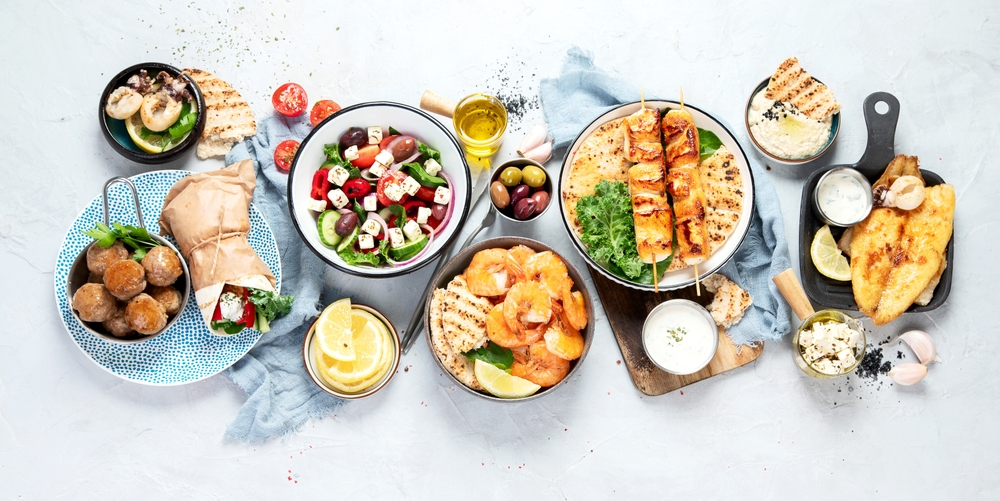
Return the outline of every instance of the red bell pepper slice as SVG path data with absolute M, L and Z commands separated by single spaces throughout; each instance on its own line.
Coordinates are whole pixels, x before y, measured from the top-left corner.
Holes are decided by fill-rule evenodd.
M 371 186 L 367 180 L 360 178 L 355 178 L 344 183 L 342 188 L 346 196 L 351 199 L 359 198 L 363 197 L 371 192 Z
M 250 288 L 243 288 L 243 299 L 245 303 L 243 316 L 235 323 L 244 325 L 248 328 L 253 328 L 255 324 L 256 319 L 255 304 L 249 299 L 250 295 Z

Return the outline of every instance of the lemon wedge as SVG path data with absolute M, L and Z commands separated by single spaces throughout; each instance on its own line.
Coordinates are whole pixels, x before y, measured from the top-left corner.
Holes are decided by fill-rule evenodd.
M 155 134 L 149 135 L 144 139 L 141 133 L 143 127 L 143 123 L 139 113 L 136 113 L 125 121 L 125 125 L 129 135 L 135 144 L 146 153 L 158 154 L 165 151 L 163 141 L 169 141 L 170 135 L 164 131 L 164 135 Z M 168 150 L 180 142 L 168 144 L 166 149 Z
M 502 398 L 521 398 L 529 396 L 538 391 L 542 387 L 525 379 L 511 375 L 491 364 L 476 358 L 474 372 L 477 379 L 484 389 L 493 395 Z
M 350 298 L 343 298 L 331 304 L 324 309 L 317 321 L 315 331 L 315 337 L 322 353 L 336 361 L 347 362 L 354 362 L 357 358 L 353 344 L 353 318 Z
M 340 363 L 328 357 L 320 350 L 318 346 L 314 345 L 315 360 L 317 369 L 316 372 L 326 385 L 339 391 L 346 393 L 359 393 L 380 382 L 392 366 L 393 352 L 391 341 L 389 341 L 387 345 L 383 345 L 382 352 L 382 356 L 377 364 L 375 373 L 368 377 L 352 383 L 346 383 L 339 381 L 332 376 L 330 369 L 333 364 Z M 318 342 L 314 338 L 314 343 Z
M 838 281 L 851 281 L 851 271 L 849 262 L 839 249 L 828 225 L 824 225 L 816 234 L 810 246 L 810 254 L 813 263 L 821 274 Z

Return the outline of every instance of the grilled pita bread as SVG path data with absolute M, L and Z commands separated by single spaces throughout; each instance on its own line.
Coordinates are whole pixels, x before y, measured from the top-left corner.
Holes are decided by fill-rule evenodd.
M 448 285 L 444 292 L 442 299 L 443 308 L 442 317 L 443 331 L 446 339 L 458 355 L 483 346 L 488 339 L 486 327 L 486 316 L 492 308 L 492 304 L 487 300 L 474 295 L 468 288 L 466 280 L 461 275 L 455 277 Z
M 747 308 L 752 304 L 752 300 L 748 292 L 742 289 L 732 281 L 723 275 L 716 273 L 702 280 L 702 283 L 708 291 L 716 294 L 707 308 L 717 324 L 726 329 L 739 322 Z
M 233 145 L 256 133 L 256 123 L 249 105 L 230 84 L 203 70 L 195 69 L 186 69 L 182 72 L 187 74 L 196 84 L 202 92 L 206 107 L 206 123 L 197 147 L 197 156 L 202 159 L 224 156 L 229 152 Z
M 443 325 L 443 308 L 445 289 L 434 289 L 430 305 L 430 334 L 433 347 L 436 355 L 446 369 L 459 381 L 472 389 L 479 390 L 483 389 L 474 375 L 474 362 L 463 355 L 455 352 L 445 336 Z
M 607 122 L 591 133 L 576 152 L 567 181 L 562 190 L 563 201 L 568 217 L 578 234 L 582 232 L 582 227 L 576 217 L 576 204 L 584 196 L 593 195 L 595 186 L 602 180 L 628 182 L 628 170 L 633 164 L 627 159 L 624 148 L 626 124 L 626 117 Z
M 765 97 L 772 100 L 791 103 L 809 118 L 816 120 L 823 120 L 840 110 L 840 105 L 836 100 L 832 91 L 825 85 L 815 80 L 799 66 L 798 59 L 793 57 L 785 60 L 771 77 L 766 90 Z
M 706 212 L 706 224 L 709 236 L 709 249 L 711 253 L 722 246 L 735 229 L 742 213 L 744 196 L 742 178 L 734 156 L 726 147 L 722 146 L 710 157 L 700 164 L 699 169 L 702 183 L 706 196 L 708 208 Z

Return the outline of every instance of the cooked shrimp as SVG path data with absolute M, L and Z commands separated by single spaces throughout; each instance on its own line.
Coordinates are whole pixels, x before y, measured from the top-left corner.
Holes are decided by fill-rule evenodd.
M 539 324 L 548 323 L 552 316 L 553 309 L 551 299 L 543 286 L 539 282 L 523 281 L 514 284 L 508 292 L 503 304 L 503 316 L 511 330 L 517 333 L 526 333 L 525 331 L 537 328 Z
M 564 291 L 572 288 L 573 282 L 569 277 L 566 264 L 557 256 L 550 251 L 546 251 L 529 256 L 525 263 L 524 271 L 527 278 L 542 284 L 550 297 L 554 299 L 561 299 Z
M 491 297 L 506 294 L 514 282 L 525 275 L 521 267 L 505 249 L 494 248 L 486 249 L 475 254 L 464 274 L 470 290 L 474 295 Z
M 570 361 L 553 354 L 547 349 L 545 341 L 538 341 L 529 347 L 527 361 L 519 362 L 517 355 L 511 369 L 511 375 L 521 377 L 544 387 L 550 387 L 558 383 L 568 375 L 570 368 Z
M 569 288 L 563 291 L 562 302 L 562 306 L 567 323 L 571 325 L 574 329 L 580 330 L 586 327 L 588 321 L 586 309 L 583 296 L 580 291 L 575 291 L 571 292 Z
M 487 316 L 486 323 L 487 333 L 491 342 L 505 348 L 512 348 L 525 347 L 541 339 L 544 332 L 543 328 L 532 329 L 519 332 L 513 331 L 508 325 L 503 314 L 503 303 L 496 305 Z
M 545 345 L 549 352 L 561 358 L 568 360 L 574 360 L 578 358 L 582 355 L 584 348 L 584 340 L 579 331 L 564 323 L 561 319 L 557 319 L 548 326 L 543 336 Z
M 182 109 L 182 104 L 181 100 L 173 98 L 164 88 L 155 93 L 146 95 L 142 100 L 139 110 L 142 121 L 146 128 L 155 132 L 161 132 L 167 129 L 178 120 Z
M 109 95 L 105 109 L 107 115 L 115 119 L 122 120 L 128 119 L 138 111 L 143 103 L 143 96 L 132 88 L 127 86 L 121 86 L 116 89 Z
M 509 252 L 516 262 L 523 267 L 523 266 L 529 257 L 536 254 L 536 251 L 524 245 L 517 245 L 509 250 Z

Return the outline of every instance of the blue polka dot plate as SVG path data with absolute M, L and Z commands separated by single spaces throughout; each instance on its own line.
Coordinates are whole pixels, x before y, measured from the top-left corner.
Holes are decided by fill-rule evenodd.
M 72 340 L 96 364 L 117 377 L 143 384 L 165 386 L 192 383 L 221 372 L 243 357 L 261 337 L 260 331 L 248 329 L 229 337 L 215 336 L 205 325 L 192 293 L 174 323 L 161 334 L 142 342 L 127 344 L 113 342 L 88 330 L 73 311 L 66 287 L 70 269 L 77 257 L 94 239 L 81 233 L 103 219 L 102 196 L 97 196 L 78 216 L 66 235 L 57 259 L 54 276 L 56 303 L 62 320 Z M 192 173 L 178 170 L 146 172 L 129 178 L 138 190 L 142 212 L 150 226 L 150 231 L 155 231 L 166 194 L 176 181 Z M 251 204 L 249 214 L 251 227 L 249 237 L 250 245 L 268 266 L 277 279 L 276 290 L 280 292 L 281 268 L 277 245 L 273 233 L 259 211 Z M 138 225 L 131 193 L 124 184 L 116 184 L 108 190 L 110 220 L 129 225 Z

